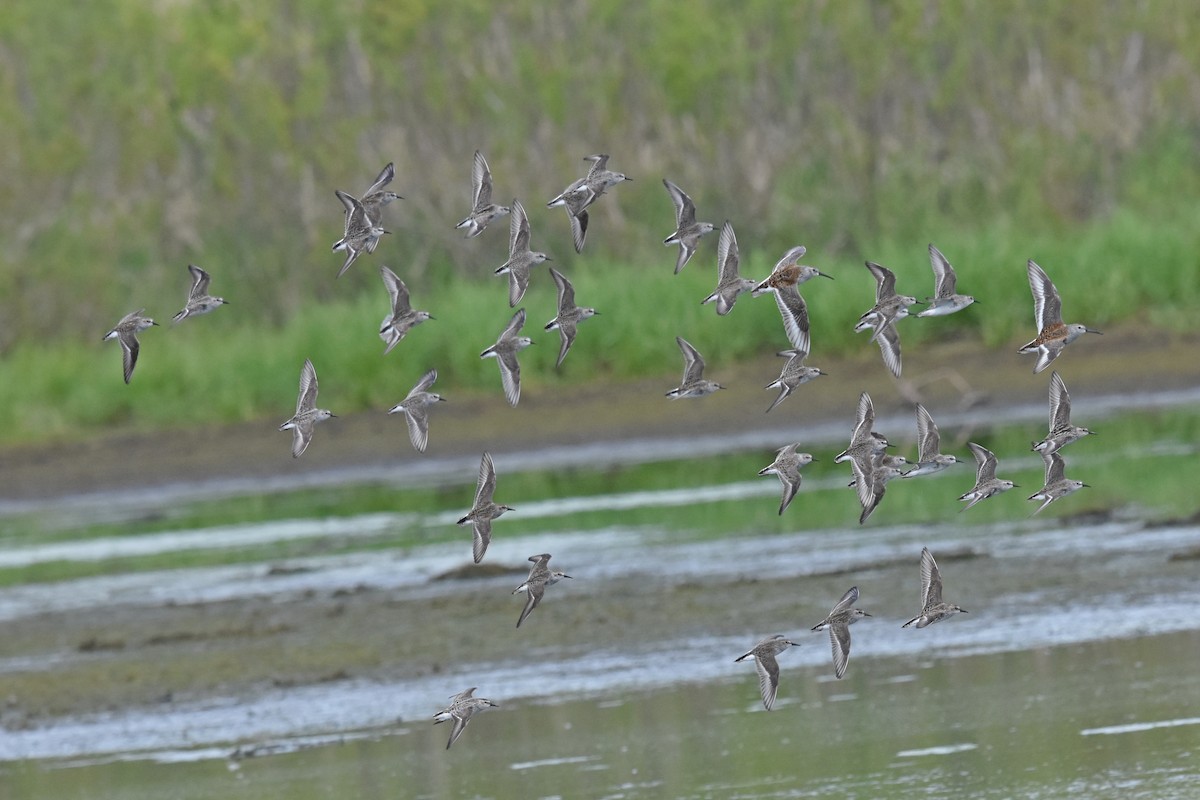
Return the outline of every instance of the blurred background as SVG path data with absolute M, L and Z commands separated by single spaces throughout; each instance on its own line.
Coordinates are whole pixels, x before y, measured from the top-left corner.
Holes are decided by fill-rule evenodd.
M 377 357 L 373 327 L 387 308 L 377 267 L 386 263 L 407 281 L 415 304 L 445 321 L 415 332 L 399 351 L 440 366 L 443 387 L 495 387 L 475 358 L 505 323 L 504 282 L 490 273 L 506 259 L 507 219 L 471 241 L 452 228 L 469 210 L 471 155 L 480 148 L 491 162 L 497 203 L 518 197 L 529 210 L 534 240 L 576 284 L 581 304 L 625 308 L 622 324 L 593 325 L 564 369 L 569 380 L 676 372 L 675 325 L 646 326 L 668 293 L 684 298 L 671 319 L 699 319 L 698 300 L 711 291 L 716 235 L 707 238 L 686 273 L 671 283 L 673 215 L 661 178 L 669 177 L 693 197 L 701 220 L 735 223 L 746 273 L 764 272 L 787 247 L 803 242 L 814 265 L 839 277 L 813 305 L 814 355 L 864 348 L 846 328 L 871 302 L 873 285 L 860 263 L 868 257 L 896 270 L 902 293 L 932 293 L 924 247 L 934 241 L 959 270 L 960 288 L 988 304 L 938 327 L 941 336 L 972 335 L 990 347 L 1029 339 L 1032 324 L 1023 261 L 1035 257 L 1060 285 L 1067 313 L 1096 326 L 1121 322 L 1176 332 L 1190 329 L 1200 294 L 1200 21 L 1189 2 L 838 3 L 600 2 L 437 3 L 416 1 L 93 2 L 68 14 L 33 0 L 13 0 L 0 25 L 0 241 L 0 400 L 40 436 L 134 419 L 168 426 L 178 397 L 212 397 L 200 414 L 221 422 L 277 414 L 280 374 L 337 357 L 358 388 L 340 404 L 343 412 L 387 403 L 416 377 Z M 142 306 L 164 323 L 187 296 L 187 262 L 204 266 L 230 306 L 177 332 L 148 331 L 134 389 L 119 386 L 116 345 L 96 343 L 121 316 Z M 388 160 L 396 163 L 398 200 L 383 215 L 390 237 L 336 282 L 343 214 L 333 189 L 359 194 Z M 610 152 L 610 167 L 633 177 L 597 203 L 585 252 L 573 254 L 565 215 L 542 205 L 587 168 L 583 155 Z M 778 350 L 777 319 L 740 313 L 710 345 L 718 358 Z M 553 317 L 552 283 L 535 274 L 531 313 Z M 460 348 L 453 326 L 482 319 L 487 323 Z M 73 379 L 95 375 L 95 390 L 68 392 Z M 261 342 L 259 359 L 233 354 L 251 340 Z
M 1200 15 L 1195 2 L 886 2 L 283 0 L 109 0 L 72 4 L 6 0 L 0 19 L 0 701 L 0 798 L 682 797 L 1200 797 L 1197 765 L 1200 533 L 1194 487 L 1200 429 Z M 813 364 L 828 371 L 766 416 L 786 341 L 774 302 L 744 296 L 726 318 L 699 303 L 716 285 L 714 233 L 679 276 L 664 240 L 675 224 L 663 177 L 692 196 L 700 219 L 736 228 L 745 276 L 760 277 L 794 244 L 834 280 L 807 283 Z M 518 197 L 529 212 L 532 241 L 602 315 L 581 326 L 569 358 L 556 370 L 555 291 L 543 267 L 530 283 L 520 407 L 505 404 L 495 365 L 478 357 L 507 323 L 507 218 L 470 241 L 452 227 L 469 212 L 474 150 L 486 153 L 500 204 Z M 1068 449 L 1066 475 L 1089 485 L 1031 518 L 1046 467 L 1030 446 L 1046 434 L 1049 375 L 1015 350 L 1035 335 L 1025 260 L 1035 259 L 1060 289 L 1065 320 L 1099 328 L 1054 362 L 1073 395 L 1072 421 L 1098 432 Z M 941 427 L 942 449 L 966 462 L 927 479 L 894 481 L 867 525 L 841 464 L 859 392 L 873 395 L 878 429 L 912 459 L 918 395 Z M 854 322 L 875 300 L 867 258 L 892 268 L 901 294 L 931 295 L 930 242 L 946 255 L 977 304 L 951 317 L 903 320 L 904 381 L 894 381 Z M 334 189 L 360 194 L 388 161 L 397 167 L 382 243 L 337 280 L 344 213 Z M 565 213 L 544 204 L 584 171 L 593 152 L 630 177 L 593 205 L 586 249 L 575 254 Z M 498 502 L 511 505 L 481 566 L 470 564 L 470 532 L 453 524 L 471 506 L 482 450 L 495 455 Z M 291 414 L 304 359 L 313 359 L 331 420 L 299 461 L 276 426 Z M 808 630 L 852 584 L 863 592 L 849 673 L 835 681 L 826 636 Z M 927 545 L 942 565 L 947 597 L 971 613 L 921 631 L 899 627 L 918 611 L 919 553 Z M 382 264 L 407 281 L 414 307 L 435 315 L 384 357 Z M 428 454 L 416 454 L 393 407 L 429 367 L 439 371 Z M 754 669 L 732 659 L 774 632 L 802 642 L 781 655 L 780 708 L 764 713 Z M 664 398 L 681 374 L 676 335 L 689 339 L 727 389 L 695 403 Z M 501 706 L 474 722 L 450 753 L 432 714 L 469 685 Z M 1019 488 L 958 513 L 976 475 L 966 442 L 986 445 Z M 790 441 L 816 456 L 790 509 L 780 514 L 778 481 L 756 474 Z M 522 599 L 510 595 L 540 551 L 569 574 L 517 632 Z M 140 307 L 162 324 L 143 333 L 132 383 L 122 382 L 120 347 L 100 337 Z M 229 306 L 172 327 L 189 289 L 188 263 L 204 267 Z

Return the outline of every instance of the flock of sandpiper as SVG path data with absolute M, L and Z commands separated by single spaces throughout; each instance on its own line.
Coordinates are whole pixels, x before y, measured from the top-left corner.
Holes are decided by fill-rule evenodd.
M 800 262 L 807 249 L 798 245 L 785 253 L 764 281 L 745 279 L 739 273 L 739 249 L 732 225 L 727 220 L 719 231 L 717 246 L 718 284 L 702 303 L 715 303 L 717 315 L 728 315 L 742 293 L 774 295 L 790 347 L 778 355 L 788 358 L 778 378 L 766 387 L 780 389 L 767 411 L 773 410 L 799 386 L 825 373 L 804 363 L 810 352 L 808 308 L 798 286 L 815 277 L 832 277 Z M 880 505 L 890 479 L 926 476 L 960 462 L 955 456 L 940 453 L 939 429 L 921 403 L 916 405 L 918 456 L 915 464 L 886 452 L 891 443 L 875 430 L 872 398 L 862 392 L 849 446 L 833 460 L 850 464 L 863 524 Z M 888 370 L 898 378 L 902 372 L 898 325 L 914 305 L 926 305 L 916 317 L 945 316 L 973 305 L 974 297 L 957 293 L 956 275 L 947 258 L 931 243 L 929 254 L 935 281 L 935 294 L 924 303 L 896 291 L 896 276 L 890 269 L 869 261 L 865 264 L 876 282 L 875 304 L 859 318 L 855 332 L 870 330 Z M 529 218 L 518 199 L 508 207 L 492 203 L 492 175 L 483 154 L 477 151 L 472 162 L 472 211 L 455 227 L 472 239 L 496 219 L 509 215 L 509 258 L 494 273 L 509 276 L 509 308 L 515 308 L 526 294 L 535 266 L 552 259 L 531 247 Z M 390 162 L 360 197 L 336 190 L 345 212 L 343 236 L 332 247 L 347 254 L 337 276 L 344 274 L 363 253 L 372 254 L 388 231 L 382 227 L 383 208 L 401 196 L 387 189 L 396 174 Z M 1032 448 L 1044 457 L 1045 485 L 1028 499 L 1042 502 L 1034 513 L 1087 484 L 1066 478 L 1061 448 L 1093 432 L 1070 423 L 1070 397 L 1061 376 L 1053 371 L 1049 389 L 1049 432 Z M 1026 269 L 1034 303 L 1038 335 L 1018 352 L 1038 354 L 1034 373 L 1041 373 L 1072 341 L 1093 330 L 1081 324 L 1063 324 L 1059 293 L 1043 269 L 1030 259 Z M 576 252 L 582 252 L 589 226 L 588 208 L 612 187 L 631 178 L 607 168 L 608 154 L 588 156 L 591 168 L 546 204 L 566 209 Z M 473 526 L 473 559 L 482 561 L 491 538 L 492 522 L 511 508 L 495 502 L 496 471 L 490 454 L 483 453 L 473 507 L 457 523 Z M 495 342 L 479 355 L 496 359 L 506 400 L 515 407 L 521 398 L 519 353 L 533 341 L 520 333 L 526 321 L 525 308 L 518 308 Z M 378 331 L 388 354 L 416 326 L 434 317 L 412 307 L 406 284 L 388 266 L 379 267 L 391 306 Z M 311 360 L 302 365 L 296 411 L 279 429 L 293 431 L 292 456 L 302 456 L 311 441 L 315 425 L 335 415 L 317 406 L 318 382 Z M 698 222 L 693 201 L 677 184 L 662 180 L 674 206 L 676 229 L 663 243 L 680 247 L 674 270 L 678 274 L 695 255 L 701 238 L 716 229 L 712 223 Z M 556 285 L 558 314 L 544 328 L 560 332 L 560 348 L 555 367 L 561 365 L 575 340 L 579 323 L 599 313 L 595 309 L 576 305 L 573 285 L 553 266 L 548 269 Z M 403 413 L 414 449 L 425 452 L 429 433 L 428 407 L 444 399 L 430 390 L 438 374 L 431 368 L 388 414 Z M 844 677 L 850 650 L 849 626 L 868 614 L 855 607 L 860 591 L 852 586 L 814 630 L 829 630 L 836 678 Z M 966 611 L 942 600 L 942 577 L 927 547 L 921 552 L 922 612 L 905 624 L 920 628 Z M 776 656 L 795 642 L 777 634 L 763 640 L 735 661 L 755 658 L 764 707 L 773 709 L 780 679 Z M 776 475 L 782 484 L 781 516 L 801 485 L 800 469 L 815 459 L 797 443 L 785 445 L 759 475 Z M 685 338 L 675 337 L 685 364 L 680 385 L 666 393 L 671 398 L 701 398 L 724 387 L 704 377 L 705 359 Z M 968 507 L 1015 487 L 1011 481 L 996 478 L 997 458 L 989 450 L 971 441 L 978 472 L 974 487 L 959 498 Z M 124 316 L 103 339 L 116 339 L 122 347 L 124 381 L 129 384 L 139 356 L 138 333 L 156 324 L 142 309 Z M 533 566 L 527 579 L 512 592 L 528 595 L 517 628 L 540 603 L 547 587 L 572 576 L 549 569 L 550 553 L 530 556 Z M 473 714 L 497 704 L 475 695 L 473 687 L 454 696 L 449 706 L 434 717 L 435 722 L 454 721 L 447 749 L 460 737 Z M 185 306 L 172 321 L 209 313 L 227 302 L 209 294 L 210 274 L 189 264 L 192 281 Z

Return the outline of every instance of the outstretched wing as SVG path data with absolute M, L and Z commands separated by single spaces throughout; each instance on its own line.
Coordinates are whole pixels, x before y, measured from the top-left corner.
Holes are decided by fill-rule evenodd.
M 944 255 L 931 243 L 928 248 L 931 264 L 935 277 L 935 298 L 950 298 L 956 291 L 956 274 Z

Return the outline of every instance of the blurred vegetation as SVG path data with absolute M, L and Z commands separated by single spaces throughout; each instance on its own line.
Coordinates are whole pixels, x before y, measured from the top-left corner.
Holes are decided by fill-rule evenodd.
M 1168 327 L 1190 329 L 1200 292 L 1200 20 L 1192 2 L 809 2 L 792 4 L 695 2 L 433 3 L 426 0 L 267 0 L 249 5 L 218 0 L 99 0 L 67 13 L 37 0 L 11 0 L 0 20 L 0 355 L 0 402 L 20 427 L 44 433 L 132 419 L 170 425 L 187 412 L 221 420 L 279 414 L 279 386 L 292 384 L 303 357 L 344 370 L 339 412 L 396 401 L 427 365 L 439 366 L 444 386 L 495 386 L 494 368 L 476 359 L 507 320 L 504 282 L 490 273 L 506 259 L 506 220 L 469 242 L 451 227 L 467 213 L 471 153 L 484 149 L 494 174 L 498 203 L 519 196 L 532 215 L 533 239 L 576 284 L 580 301 L 609 315 L 585 325 L 564 368 L 567 378 L 677 371 L 673 335 L 688 335 L 711 360 L 781 346 L 778 322 L 766 299 L 719 322 L 697 304 L 713 284 L 713 235 L 681 277 L 670 275 L 675 253 L 659 244 L 674 222 L 660 179 L 668 175 L 695 198 L 701 219 L 734 221 L 747 273 L 764 273 L 780 252 L 801 241 L 811 262 L 839 279 L 811 287 L 815 355 L 866 346 L 846 328 L 871 302 L 873 287 L 860 262 L 867 257 L 895 268 L 903 291 L 924 296 L 932 289 L 924 246 L 936 242 L 959 271 L 961 290 L 985 298 L 979 307 L 924 329 L 977 335 L 993 346 L 1032 332 L 1024 259 L 1042 262 L 1063 292 L 1066 317 L 1095 325 L 1147 316 Z M 132 390 L 120 385 L 117 346 L 97 341 L 125 312 L 144 307 L 162 322 L 184 304 L 189 261 L 205 267 L 231 306 L 173 331 L 149 330 Z M 384 212 L 390 237 L 337 282 L 342 255 L 328 252 L 343 227 L 335 187 L 358 193 L 388 160 L 396 162 L 399 200 Z M 587 250 L 575 256 L 564 215 L 541 204 L 584 170 L 582 156 L 600 150 L 632 178 L 596 205 Z M 387 305 L 376 270 L 390 264 L 438 320 L 414 331 L 389 362 L 373 332 Z M 543 273 L 531 288 L 529 333 L 554 314 L 552 285 Z M 388 383 L 398 358 L 422 364 Z M 554 380 L 548 357 L 526 379 Z

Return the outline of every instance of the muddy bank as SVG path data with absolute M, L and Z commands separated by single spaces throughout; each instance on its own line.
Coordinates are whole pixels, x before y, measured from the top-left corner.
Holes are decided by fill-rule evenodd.
M 830 374 L 802 387 L 768 416 L 763 413 L 777 392 L 762 388 L 777 377 L 784 360 L 769 356 L 738 364 L 710 364 L 709 374 L 730 388 L 698 401 L 670 401 L 663 394 L 678 382 L 678 374 L 631 382 L 563 387 L 528 376 L 519 407 L 508 408 L 500 394 L 453 397 L 432 411 L 429 453 L 423 457 L 411 449 L 403 420 L 380 411 L 339 418 L 319 427 L 312 447 L 299 461 L 290 458 L 290 433 L 278 433 L 276 419 L 228 426 L 152 432 L 116 431 L 79 442 L 0 448 L 0 503 L 118 489 L 147 489 L 166 483 L 278 479 L 279 484 L 302 486 L 307 477 L 331 471 L 415 464 L 446 457 L 474 455 L 485 448 L 500 453 L 544 447 L 734 431 L 773 431 L 821 421 L 849 429 L 858 392 L 870 391 L 880 415 L 908 410 L 918 397 L 937 415 L 970 407 L 1002 409 L 1013 403 L 1045 403 L 1048 373 L 1032 376 L 1033 358 L 1017 355 L 1012 348 L 990 351 L 974 340 L 923 344 L 904 353 L 904 380 L 895 382 L 882 366 L 873 344 L 855 359 L 829 360 L 816 355 L 809 361 Z M 1053 365 L 1061 371 L 1077 404 L 1089 395 L 1200 386 L 1199 335 L 1171 335 L 1132 329 L 1109 331 L 1075 346 Z M 336 387 L 323 387 L 330 403 L 336 406 Z

